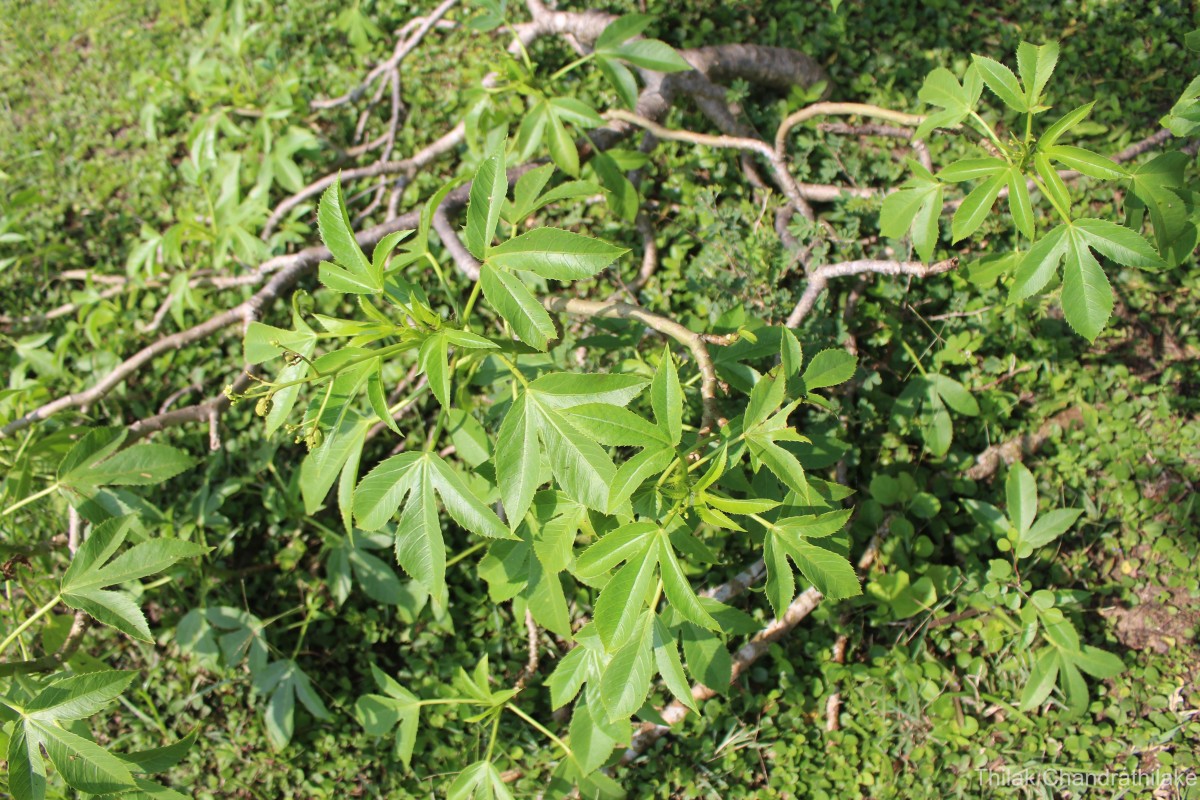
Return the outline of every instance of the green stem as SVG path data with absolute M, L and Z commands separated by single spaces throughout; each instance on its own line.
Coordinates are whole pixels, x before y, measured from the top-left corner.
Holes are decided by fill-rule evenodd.
M 431 264 L 440 283 L 448 298 L 456 318 L 462 318 L 457 301 L 445 276 L 438 262 L 428 250 L 424 255 Z
M 1051 202 L 1052 206 L 1060 216 L 1066 224 L 1071 224 L 1072 220 L 1068 211 L 1060 206 L 1052 193 L 1048 191 L 1046 186 L 1037 176 L 1031 176 L 1040 193 Z
M 551 82 L 556 81 L 574 69 L 591 60 L 595 57 L 595 53 L 591 52 L 569 63 L 551 75 L 548 80 Z
M 493 720 L 487 751 L 485 757 L 486 761 L 491 762 L 493 752 L 497 736 L 498 728 L 500 719 L 500 715 L 497 713 Z
M 997 135 L 988 123 L 975 111 L 971 111 L 971 118 L 980 124 L 987 136 L 997 148 L 1007 161 L 1008 159 L 1007 150 Z
M 511 703 L 506 703 L 505 708 L 518 716 L 552 741 L 568 756 L 572 755 L 571 749 L 558 737 L 541 724 Z
M 452 557 L 446 562 L 445 567 L 448 568 L 461 561 L 483 548 L 487 546 L 488 542 L 479 542 Z
M 42 490 L 21 500 L 5 509 L 0 516 L 6 516 L 25 506 L 38 500 L 54 492 L 59 486 L 57 482 L 49 486 Z
M 468 331 L 470 328 L 470 322 L 469 318 L 477 301 L 481 291 L 481 281 L 476 280 L 466 303 L 463 309 L 463 315 L 460 319 Z
M 518 46 L 523 63 L 530 74 L 534 73 L 535 69 L 527 49 L 518 32 L 512 24 L 505 20 L 504 25 L 512 34 Z
M 923 377 L 927 377 L 927 373 L 919 358 L 905 340 L 901 339 L 900 342 L 905 351 L 907 352 L 917 369 Z
M 6 637 L 0 644 L 0 655 L 4 652 L 12 642 L 16 639 L 35 622 L 43 616 L 51 611 L 61 600 L 61 595 L 55 595 L 53 599 L 38 609 L 29 617 Z

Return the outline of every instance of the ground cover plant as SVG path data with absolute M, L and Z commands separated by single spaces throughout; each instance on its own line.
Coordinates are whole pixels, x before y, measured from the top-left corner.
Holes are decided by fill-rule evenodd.
M 237 1 L 116 8 L 79 2 L 58 17 L 15 6 L 7 16 L 0 270 L 7 377 L 0 399 L 4 592 L 0 706 L 5 789 L 15 797 L 127 796 L 902 796 L 1138 792 L 1191 797 L 1197 778 L 1196 364 L 1196 22 L 1183 6 L 911 9 L 884 3 L 564 6 L 449 1 L 412 7 L 319 3 L 298 10 Z

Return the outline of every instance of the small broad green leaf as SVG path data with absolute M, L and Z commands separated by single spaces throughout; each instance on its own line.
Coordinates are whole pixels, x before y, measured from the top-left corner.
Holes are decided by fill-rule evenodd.
M 972 59 L 974 64 L 987 87 L 1003 102 L 1013 110 L 1023 113 L 1029 111 L 1031 107 L 1015 76 L 1009 68 L 999 62 L 985 56 L 973 54 Z
M 1076 108 L 1064 115 L 1047 129 L 1038 140 L 1038 148 L 1042 149 L 1054 146 L 1061 137 L 1085 119 L 1090 113 L 1095 104 L 1094 101 Z
M 603 52 L 615 47 L 640 34 L 651 24 L 653 18 L 647 14 L 625 14 L 612 22 L 604 29 L 596 40 L 594 48 L 598 51 Z
M 547 131 L 549 135 L 548 144 L 551 158 L 558 167 L 572 177 L 579 177 L 580 172 L 578 151 L 575 143 L 560 117 L 547 104 Z
M 1113 291 L 1103 270 L 1086 245 L 1081 242 L 1073 229 L 1063 267 L 1063 285 L 1061 299 L 1065 319 L 1074 330 L 1090 342 L 1094 341 L 1107 322 L 1114 307 Z
M 721 638 L 714 633 L 691 623 L 684 622 L 682 628 L 682 636 L 684 655 L 688 670 L 696 681 L 717 692 L 723 694 L 727 692 L 732 679 L 732 659 Z
M 488 153 L 477 169 L 470 189 L 467 213 L 467 223 L 464 239 L 469 251 L 476 259 L 483 260 L 493 240 L 500 215 L 508 189 L 503 142 L 499 141 L 494 151 Z
M 999 172 L 974 188 L 964 199 L 952 218 L 952 237 L 954 242 L 958 242 L 974 233 L 988 216 L 1001 190 L 1009 180 L 1006 172 Z
M 1048 157 L 1070 168 L 1089 176 L 1109 180 L 1115 180 L 1127 177 L 1128 173 L 1126 169 L 1110 159 L 1106 157 L 1083 148 L 1066 145 L 1054 145 L 1052 146 L 1040 146 L 1039 149 Z
M 565 409 L 571 423 L 600 444 L 607 446 L 644 447 L 653 442 L 665 445 L 670 444 L 667 437 L 661 429 L 643 418 L 624 408 L 604 403 L 586 403 Z
M 825 512 L 820 514 L 787 517 L 779 519 L 774 523 L 773 529 L 787 541 L 796 541 L 803 538 L 811 539 L 827 537 L 841 530 L 847 523 L 852 513 L 849 509 Z
M 926 261 L 931 260 L 938 237 L 938 219 L 942 209 L 943 197 L 943 185 L 917 163 L 909 160 L 913 175 L 900 190 L 888 194 L 884 199 L 880 213 L 880 230 L 883 235 L 890 238 L 900 238 L 911 229 L 913 245 L 920 257 Z
M 938 68 L 930 72 L 917 95 L 922 102 L 941 107 L 944 111 L 928 115 L 914 133 L 914 138 L 924 140 L 934 128 L 953 128 L 960 124 L 971 112 L 978 101 L 983 85 L 977 69 L 973 65 L 965 72 L 961 85 L 952 72 L 944 68 Z
M 1057 681 L 1060 661 L 1058 651 L 1052 647 L 1046 647 L 1041 650 L 1032 667 L 1025 689 L 1022 694 L 1020 707 L 1022 711 L 1029 711 L 1041 705 L 1051 693 Z
M 857 367 L 857 358 L 845 350 L 837 348 L 830 348 L 817 353 L 809 363 L 802 376 L 806 393 L 819 389 L 844 383 L 852 378 Z
M 507 217 L 509 222 L 514 223 L 521 221 L 536 209 L 534 205 L 553 173 L 555 167 L 551 164 L 546 164 L 526 171 L 519 177 L 514 187 L 511 215 Z
M 1095 678 L 1103 680 L 1113 678 L 1125 671 L 1125 666 L 1121 658 L 1114 654 L 1089 645 L 1084 645 L 1079 652 L 1070 654 L 1070 658 L 1078 668 Z
M 943 400 L 948 405 L 958 413 L 968 416 L 978 416 L 980 408 L 977 402 L 961 383 L 944 375 L 931 373 L 928 377 L 933 388 Z
M 1018 461 L 1011 466 L 1006 481 L 1006 509 L 1010 520 L 1022 535 L 1029 531 L 1037 514 L 1037 495 L 1036 482 L 1031 472 Z
M 1043 90 L 1053 73 L 1059 56 L 1059 43 L 1053 42 L 1038 46 L 1025 42 L 1021 42 L 1017 51 L 1018 68 L 1025 91 L 1025 103 L 1029 109 L 1037 109 L 1040 104 Z
M 480 281 L 484 295 L 500 316 L 512 326 L 517 335 L 522 341 L 539 350 L 545 350 L 550 339 L 558 336 L 555 327 L 548 313 L 518 278 L 485 262 L 480 269 Z
M 400 506 L 419 476 L 421 457 L 418 453 L 406 452 L 386 459 L 369 472 L 362 480 L 355 491 L 353 507 L 355 519 L 363 530 L 372 531 L 381 528 L 392 516 Z
M 355 238 L 344 202 L 339 179 L 324 192 L 318 206 L 318 224 L 322 240 L 330 251 L 338 265 L 362 285 L 374 287 L 374 291 L 381 291 L 383 287 L 381 270 L 376 270 L 364 255 Z
M 1026 544 L 1034 548 L 1042 547 L 1051 543 L 1071 528 L 1082 513 L 1082 509 L 1054 509 L 1037 518 L 1028 531 L 1024 532 L 1018 541 L 1022 544 Z
M 688 71 L 693 68 L 676 50 L 665 43 L 655 39 L 641 39 L 626 42 L 606 52 L 635 66 L 654 71 L 666 73 Z
M 451 372 L 448 365 L 449 342 L 445 336 L 438 332 L 430 335 L 422 344 L 418 354 L 418 366 L 425 375 L 431 391 L 443 408 L 448 409 L 451 403 L 450 393 L 451 389 Z
M 396 727 L 396 754 L 406 766 L 410 765 L 420 721 L 420 703 L 417 697 L 384 673 L 373 664 L 372 671 L 378 685 L 386 695 L 370 694 L 360 697 L 355 707 L 357 717 L 369 735 L 379 737 L 386 735 Z
M 574 707 L 569 730 L 569 741 L 572 758 L 585 775 L 600 769 L 612 754 L 614 747 L 618 744 L 617 740 L 607 735 L 601 722 L 593 719 L 590 706 L 581 699 Z M 584 648 L 575 648 L 572 653 Z
M 534 229 L 501 243 L 489 251 L 488 261 L 497 267 L 509 269 L 524 269 L 549 279 L 568 281 L 593 276 L 629 250 L 611 245 L 598 239 L 558 228 L 543 227 Z

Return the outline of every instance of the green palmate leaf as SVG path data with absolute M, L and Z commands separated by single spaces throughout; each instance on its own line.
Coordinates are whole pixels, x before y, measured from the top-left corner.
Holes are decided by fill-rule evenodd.
M 682 703 L 693 712 L 699 712 L 684 671 L 675 637 L 670 631 L 660 617 L 655 615 L 653 629 L 653 648 L 656 668 L 668 690 Z
M 59 465 L 57 479 L 59 489 L 72 505 L 78 505 L 83 498 L 94 496 L 101 485 L 149 485 L 166 481 L 192 466 L 193 460 L 184 452 L 166 445 L 152 444 L 139 444 L 114 453 L 127 436 L 123 429 L 103 428 L 91 431 L 79 440 Z
M 365 695 L 358 700 L 355 707 L 357 718 L 369 735 L 381 737 L 396 729 L 395 754 L 406 767 L 410 765 L 420 721 L 420 703 L 418 698 L 372 664 L 372 672 L 379 687 L 386 695 L 371 694 Z
M 785 548 L 800 571 L 823 595 L 834 600 L 855 596 L 862 593 L 858 578 L 853 567 L 845 557 L 804 540 L 783 535 L 782 538 Z
M 545 350 L 550 339 L 558 336 L 554 324 L 547 312 L 517 277 L 497 269 L 489 263 L 481 265 L 480 280 L 484 296 L 501 317 L 509 323 L 522 341 L 540 350 Z
M 917 163 L 910 160 L 908 163 L 914 174 L 900 190 L 887 195 L 882 204 L 880 215 L 880 228 L 883 235 L 892 238 L 900 238 L 911 229 L 913 245 L 920 257 L 926 261 L 931 261 L 938 237 L 938 219 L 942 209 L 943 185 Z
M 814 515 L 805 515 L 782 518 L 775 522 L 773 529 L 783 536 L 786 541 L 793 541 L 802 538 L 825 538 L 841 530 L 848 521 L 853 512 L 849 509 L 832 511 Z
M 512 800 L 513 796 L 494 765 L 487 761 L 480 761 L 466 768 L 451 785 L 447 792 L 447 800 Z
M 841 384 L 851 379 L 857 367 L 857 357 L 842 349 L 831 348 L 817 353 L 809 363 L 802 376 L 806 393 L 818 389 Z
M 1065 319 L 1074 330 L 1090 342 L 1094 341 L 1109 319 L 1114 306 L 1113 292 L 1105 273 L 1086 245 L 1079 241 L 1080 237 L 1071 234 L 1063 268 L 1063 286 L 1061 299 Z
M 1012 109 L 1019 112 L 1028 112 L 1031 107 L 1015 76 L 1009 68 L 991 58 L 973 54 L 972 59 L 974 64 L 987 87 L 1003 102 Z
M 651 609 L 640 613 L 628 636 L 618 641 L 612 658 L 601 676 L 600 685 L 601 698 L 610 720 L 622 720 L 630 718 L 646 700 L 654 672 L 653 624 L 655 616 Z
M 255 676 L 253 685 L 256 692 L 263 695 L 269 695 L 264 718 L 269 741 L 277 751 L 288 745 L 294 733 L 294 711 L 297 698 L 318 720 L 328 720 L 330 715 L 322 700 L 315 692 L 308 677 L 294 660 L 286 659 L 273 662 Z
M 652 407 L 658 426 L 665 431 L 668 441 L 672 445 L 676 445 L 681 441 L 682 435 L 683 403 L 683 393 L 674 361 L 670 353 L 669 348 L 665 348 L 651 385 L 651 399 Z
M 76 675 L 56 681 L 40 692 L 24 709 L 29 718 L 51 721 L 55 720 L 64 721 L 83 719 L 98 713 L 109 705 L 126 689 L 137 673 L 133 671 L 104 670 L 99 672 Z
M 1039 47 L 1026 42 L 1021 42 L 1017 51 L 1018 68 L 1025 91 L 1024 99 L 1028 109 L 1037 109 L 1040 105 L 1042 93 L 1054 71 L 1059 55 L 1059 43 L 1050 42 Z
M 477 169 L 470 189 L 467 213 L 467 222 L 464 239 L 469 251 L 476 259 L 483 260 L 492 243 L 508 189 L 503 146 L 501 141 L 494 151 L 488 153 Z
M 1070 195 L 1064 182 L 1046 154 L 1041 152 L 1034 152 L 1034 163 L 1035 169 L 1042 181 L 1042 187 L 1047 197 L 1063 217 L 1069 217 L 1070 201 Z
M 931 131 L 938 127 L 951 128 L 960 124 L 973 110 L 980 97 L 983 84 L 977 69 L 973 65 L 965 73 L 961 84 L 950 71 L 944 68 L 937 68 L 927 76 L 917 97 L 923 102 L 940 107 L 944 110 L 928 115 L 915 132 L 914 139 L 925 139 Z
M 345 465 L 352 459 L 356 464 L 367 433 L 371 426 L 371 421 L 346 406 L 345 412 L 325 434 L 322 443 L 306 455 L 300 467 L 299 484 L 307 513 L 312 514 L 321 508 L 330 489 Z
M 353 232 L 342 194 L 339 179 L 323 193 L 318 210 L 318 224 L 322 240 L 345 275 L 346 279 L 354 285 L 369 287 L 373 292 L 383 291 L 382 270 L 377 270 L 367 259 L 358 245 Z
M 539 436 L 545 448 L 554 477 L 568 495 L 589 507 L 601 511 L 609 507 L 609 488 L 615 476 L 615 468 L 608 456 L 600 446 L 581 432 L 561 413 L 552 407 L 543 405 L 531 394 L 531 408 L 535 408 Z
M 752 389 L 744 417 L 743 429 L 753 429 L 766 419 L 769 414 L 778 409 L 785 397 L 787 381 L 768 376 L 759 380 Z
M 994 175 L 977 186 L 968 194 L 954 214 L 952 221 L 952 241 L 957 242 L 971 235 L 979 228 L 990 213 L 1000 191 L 1008 181 L 1007 173 L 1002 172 Z
M 135 788 L 135 782 L 126 765 L 119 759 L 95 743 L 60 727 L 51 721 L 36 719 L 28 719 L 25 724 L 26 736 L 33 736 L 37 738 L 64 781 L 74 789 L 93 794 L 105 794 Z
M 1037 514 L 1037 497 L 1036 482 L 1031 472 L 1022 464 L 1018 462 L 1012 466 L 1006 479 L 1006 508 L 1009 518 L 1020 534 L 1025 534 L 1030 528 Z
M 1061 261 L 1066 254 L 1069 244 L 1068 236 L 1069 228 L 1066 224 L 1061 224 L 1046 234 L 1033 245 L 1021 261 L 1015 273 L 1015 280 L 1010 290 L 1010 302 L 1017 302 L 1028 298 L 1041 291 L 1054 276 Z
M 589 704 L 580 699 L 573 711 L 569 732 L 569 742 L 573 759 L 585 775 L 599 769 L 609 758 L 618 742 L 615 738 L 608 736 L 601 721 L 593 719 Z
M 642 484 L 653 476 L 661 474 L 676 458 L 675 450 L 670 447 L 648 446 L 646 449 L 624 462 L 618 467 L 610 485 L 609 502 L 607 513 L 616 513 L 637 491 Z
M 536 210 L 534 205 L 553 174 L 554 168 L 553 164 L 546 164 L 527 171 L 518 178 L 513 190 L 513 199 L 511 207 L 505 217 L 508 222 L 513 223 L 519 222 Z
M 1128 173 L 1126 169 L 1110 159 L 1104 156 L 1082 148 L 1066 145 L 1055 145 L 1047 147 L 1039 145 L 1039 149 L 1048 157 L 1070 168 L 1089 176 L 1103 179 L 1114 180 L 1127 177 Z
M 1186 201 L 1185 176 L 1189 160 L 1183 152 L 1175 151 L 1161 154 L 1147 163 L 1139 165 L 1130 172 L 1130 190 L 1133 196 L 1126 199 L 1127 225 L 1135 230 L 1141 228 L 1142 208 L 1149 212 L 1159 253 L 1168 266 L 1177 266 L 1190 256 L 1200 241 L 1200 231 L 1191 217 L 1192 202 Z
M 488 260 L 495 266 L 508 269 L 525 269 L 546 278 L 567 281 L 590 277 L 606 267 L 628 250 L 616 247 L 600 240 L 572 232 L 555 228 L 537 228 L 502 243 L 489 251 Z
M 570 702 L 578 693 L 585 682 L 595 675 L 598 662 L 594 651 L 585 646 L 579 646 L 572 649 L 559 661 L 547 682 L 551 696 L 552 709 L 556 710 Z
M 111 519 L 95 527 L 78 551 L 61 582 L 60 593 L 66 605 L 86 612 L 101 622 L 115 627 L 132 636 L 147 641 L 152 640 L 148 626 L 139 608 L 128 595 L 104 587 L 134 580 L 159 572 L 183 559 L 205 554 L 210 549 L 190 542 L 163 538 L 149 540 L 136 545 L 104 566 L 124 541 L 136 518 L 130 515 Z

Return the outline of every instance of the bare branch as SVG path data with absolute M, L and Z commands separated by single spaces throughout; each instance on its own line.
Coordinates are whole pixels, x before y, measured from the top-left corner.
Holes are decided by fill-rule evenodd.
M 775 150 L 782 155 L 786 149 L 788 133 L 797 125 L 818 116 L 857 116 L 888 121 L 898 125 L 909 127 L 919 126 L 924 120 L 924 116 L 903 113 L 868 104 L 852 103 L 821 102 L 808 106 L 789 115 L 781 123 L 777 130 L 775 138 Z
M 959 261 L 957 256 L 931 265 L 920 262 L 900 262 L 877 260 L 860 260 L 820 266 L 810 272 L 806 288 L 797 304 L 785 322 L 787 327 L 797 328 L 813 307 L 820 295 L 826 289 L 829 279 L 867 273 L 875 273 L 891 275 L 908 275 L 922 278 L 950 271 L 957 268 Z

